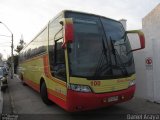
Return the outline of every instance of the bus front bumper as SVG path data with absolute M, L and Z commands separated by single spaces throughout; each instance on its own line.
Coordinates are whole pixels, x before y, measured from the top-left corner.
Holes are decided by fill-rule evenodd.
M 67 97 L 67 110 L 71 112 L 82 111 L 93 109 L 104 107 L 112 105 L 123 102 L 127 101 L 133 98 L 135 90 L 135 86 L 136 85 L 132 86 L 127 89 L 115 92 L 107 93 L 96 94 L 94 93 L 83 93 L 70 90 L 68 90 Z

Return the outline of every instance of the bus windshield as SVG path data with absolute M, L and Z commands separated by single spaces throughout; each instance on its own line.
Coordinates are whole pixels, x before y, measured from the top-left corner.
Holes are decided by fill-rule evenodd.
M 126 37 L 125 31 L 122 24 L 119 22 L 112 20 L 104 18 L 101 18 L 102 24 L 105 32 L 106 38 L 111 47 L 111 54 L 112 68 L 112 72 L 114 76 L 127 76 L 131 75 L 135 73 L 134 63 L 133 56 L 132 52 L 129 51 L 131 51 L 131 47 L 127 35 Z
M 116 21 L 105 18 L 101 18 L 96 20 L 90 19 L 74 19 L 75 41 L 71 44 L 69 44 L 68 52 L 69 54 L 70 76 L 80 77 L 84 77 L 90 79 L 102 79 L 115 78 L 127 76 L 132 74 L 135 73 L 134 66 L 133 56 L 131 52 L 129 52 L 131 49 L 127 36 L 125 36 L 125 32 L 122 26 L 122 24 Z

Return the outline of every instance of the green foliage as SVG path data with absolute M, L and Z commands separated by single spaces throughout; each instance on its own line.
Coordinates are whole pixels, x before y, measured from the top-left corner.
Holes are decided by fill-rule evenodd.
M 17 69 L 19 62 L 18 64 L 19 59 L 18 61 L 19 57 L 19 55 L 15 55 L 13 56 L 14 64 L 14 72 L 17 73 Z M 9 57 L 7 61 L 8 66 L 11 67 L 11 61 L 12 57 Z

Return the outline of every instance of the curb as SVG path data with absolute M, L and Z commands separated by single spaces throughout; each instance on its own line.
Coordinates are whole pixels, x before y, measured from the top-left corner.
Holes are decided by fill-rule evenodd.
M 3 92 L 0 91 L 0 115 L 2 115 L 3 109 Z M 12 95 L 9 93 L 10 98 L 11 102 L 12 109 L 14 110 L 14 104 Z M 13 78 L 14 80 L 14 78 L 19 79 L 18 75 L 16 74 L 14 74 Z M 12 114 L 16 114 L 18 112 L 14 111 L 11 111 L 14 113 Z
M 3 106 L 3 94 L 0 90 L 0 114 L 2 114 Z
M 10 101 L 11 103 L 12 114 L 18 114 L 18 113 L 15 108 L 15 105 L 13 97 L 11 93 L 10 94 L 10 89 L 8 88 L 9 93 L 8 91 Z M 16 75 L 15 73 L 13 76 L 13 79 L 17 79 L 18 77 L 17 73 Z M 10 78 L 10 80 L 11 80 L 11 79 Z

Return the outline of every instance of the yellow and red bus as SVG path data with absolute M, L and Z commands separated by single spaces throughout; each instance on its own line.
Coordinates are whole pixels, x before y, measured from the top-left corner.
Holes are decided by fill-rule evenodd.
M 48 23 L 40 33 L 20 52 L 19 65 L 19 74 L 23 84 L 26 84 L 34 89 L 39 92 L 44 103 L 49 104 L 53 102 L 60 106 L 66 110 L 72 112 L 77 111 L 81 111 L 93 109 L 104 107 L 123 102 L 127 101 L 133 98 L 135 90 L 135 69 L 133 55 L 133 51 L 142 49 L 145 47 L 145 43 L 144 36 L 142 32 L 137 30 L 131 31 L 125 31 L 122 24 L 118 21 L 112 19 L 97 15 L 66 10 L 63 11 L 54 18 L 48 22 Z M 135 49 L 131 49 L 130 42 L 129 44 L 128 34 L 133 34 L 131 33 L 139 35 L 140 48 Z

